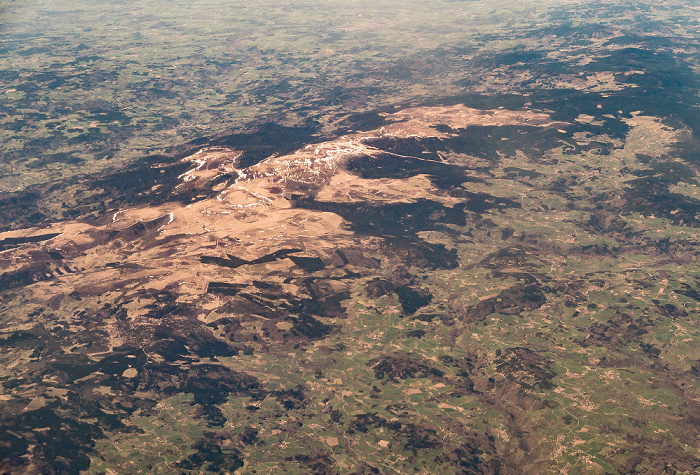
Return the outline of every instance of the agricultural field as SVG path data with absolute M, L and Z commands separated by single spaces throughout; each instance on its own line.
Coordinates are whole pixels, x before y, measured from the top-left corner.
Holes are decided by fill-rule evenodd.
M 0 204 L 0 469 L 5 473 L 251 473 L 387 474 L 698 473 L 700 469 L 700 240 L 698 6 L 691 2 L 540 2 L 390 1 L 188 2 L 59 3 L 47 0 L 30 5 L 17 1 L 1 6 Z

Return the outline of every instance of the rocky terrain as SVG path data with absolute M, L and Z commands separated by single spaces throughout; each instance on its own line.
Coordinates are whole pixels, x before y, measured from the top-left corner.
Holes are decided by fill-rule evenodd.
M 558 120 L 547 109 L 477 109 L 459 105 L 411 108 L 379 115 L 380 127 L 351 133 L 244 166 L 245 151 L 213 144 L 187 156 L 123 173 L 146 178 L 136 203 L 91 222 L 69 220 L 0 234 L 3 368 L 3 469 L 11 474 L 30 471 L 89 472 L 218 471 L 387 472 L 533 473 L 578 467 L 615 471 L 692 472 L 700 463 L 697 452 L 697 314 L 697 204 L 694 166 L 667 155 L 687 136 L 653 117 L 637 114 L 619 118 L 627 130 L 617 138 L 590 133 L 592 119 Z M 677 207 L 658 217 L 648 212 L 654 196 L 638 190 L 644 180 L 674 189 Z M 494 151 L 486 154 L 477 147 L 474 129 Z M 534 135 L 540 150 L 519 149 Z M 94 193 L 119 197 L 106 183 Z M 158 180 L 176 169 L 176 180 Z

